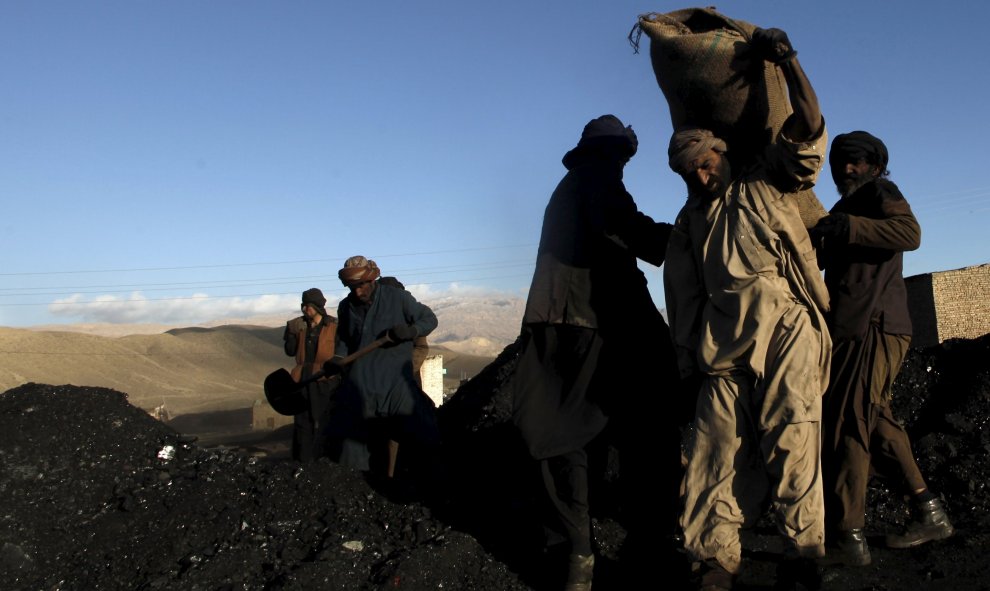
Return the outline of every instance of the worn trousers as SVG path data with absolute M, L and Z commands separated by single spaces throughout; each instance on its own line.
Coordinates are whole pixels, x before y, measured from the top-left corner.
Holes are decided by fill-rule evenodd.
M 701 386 L 696 407 L 694 440 L 688 445 L 688 465 L 685 480 L 684 512 L 681 519 L 686 549 L 697 561 L 714 559 L 729 572 L 739 573 L 741 559 L 740 528 L 756 524 L 769 501 L 780 532 L 785 540 L 785 554 L 790 557 L 816 557 L 824 555 L 824 507 L 821 468 L 821 392 L 819 361 L 822 353 L 820 334 L 811 325 L 807 313 L 793 313 L 793 326 L 783 322 L 768 351 L 766 367 L 759 379 L 752 371 L 741 369 L 707 376 Z
M 823 464 L 825 483 L 826 518 L 829 530 L 846 531 L 865 527 L 867 487 L 872 466 L 877 472 L 903 481 L 909 493 L 928 488 L 915 461 L 907 433 L 893 416 L 890 407 L 891 387 L 906 354 L 910 341 L 909 336 L 884 334 L 877 326 L 872 326 L 863 340 L 835 342 L 830 386 L 824 400 L 825 443 L 823 451 Z

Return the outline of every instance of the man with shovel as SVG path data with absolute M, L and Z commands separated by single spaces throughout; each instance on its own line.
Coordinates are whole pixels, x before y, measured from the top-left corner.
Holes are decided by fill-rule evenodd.
M 306 380 L 322 369 L 322 365 L 334 356 L 337 323 L 335 318 L 327 314 L 325 309 L 326 299 L 319 288 L 311 288 L 302 293 L 301 315 L 287 322 L 284 334 L 284 350 L 286 354 L 295 358 L 296 363 L 290 374 L 295 382 Z M 292 446 L 292 456 L 294 460 L 305 462 L 313 461 L 323 455 L 325 442 L 320 430 L 325 419 L 337 380 L 322 378 L 307 383 L 300 395 L 306 402 L 306 409 L 295 415 Z
M 350 292 L 338 306 L 339 326 L 336 343 L 336 354 L 343 358 L 384 338 L 384 343 L 343 368 L 345 375 L 335 400 L 335 407 L 327 427 L 334 449 L 333 457 L 341 463 L 389 479 L 395 476 L 399 444 L 403 443 L 411 462 L 432 454 L 439 442 L 434 406 L 429 398 L 423 394 L 413 375 L 412 362 L 413 341 L 420 336 L 426 336 L 437 327 L 437 319 L 431 309 L 418 301 L 406 290 L 379 282 L 380 272 L 375 262 L 359 255 L 348 259 L 337 275 Z M 325 369 L 333 371 L 335 366 L 332 362 L 324 365 Z

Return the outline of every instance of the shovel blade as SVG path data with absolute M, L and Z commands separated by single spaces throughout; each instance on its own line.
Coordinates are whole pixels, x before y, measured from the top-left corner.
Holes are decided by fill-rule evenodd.
M 295 381 L 287 370 L 281 368 L 274 371 L 265 378 L 264 385 L 264 391 L 269 404 L 277 412 L 282 415 L 293 416 L 308 409 L 308 403 L 303 394 L 301 386 Z

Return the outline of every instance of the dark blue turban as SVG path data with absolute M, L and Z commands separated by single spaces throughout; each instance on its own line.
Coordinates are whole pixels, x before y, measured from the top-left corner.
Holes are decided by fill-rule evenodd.
M 833 140 L 829 158 L 831 167 L 834 167 L 844 162 L 857 162 L 861 159 L 870 164 L 878 166 L 882 172 L 886 170 L 889 156 L 885 144 L 878 138 L 865 131 L 855 131 L 837 136 Z

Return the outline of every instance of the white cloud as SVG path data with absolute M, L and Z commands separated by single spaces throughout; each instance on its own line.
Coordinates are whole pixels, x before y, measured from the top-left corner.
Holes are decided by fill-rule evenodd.
M 445 286 L 440 286 L 432 284 L 414 284 L 405 286 L 409 290 L 417 300 L 424 301 L 431 299 L 435 299 L 458 296 L 465 297 L 483 297 L 501 294 L 491 289 L 482 286 L 466 285 L 455 282 L 451 282 Z
M 300 295 L 276 294 L 246 297 L 219 297 L 201 293 L 148 299 L 140 290 L 127 295 L 105 295 L 89 296 L 78 294 L 56 300 L 48 305 L 48 313 L 64 322 L 79 323 L 193 325 L 233 319 L 249 322 L 252 318 L 283 318 L 298 313 Z M 409 285 L 408 289 L 418 300 L 429 305 L 448 306 L 453 303 L 478 303 L 487 300 L 525 300 L 525 293 L 500 291 L 489 288 L 458 283 L 440 285 L 432 284 Z M 330 288 L 323 291 L 328 300 L 327 310 L 335 315 L 339 300 L 346 296 L 346 290 Z
M 158 299 L 149 299 L 140 292 L 134 292 L 128 296 L 102 295 L 87 299 L 79 294 L 56 300 L 48 306 L 49 313 L 55 316 L 75 321 L 117 324 L 146 323 L 173 324 L 193 324 L 225 318 L 237 318 L 284 313 L 298 307 L 299 296 L 281 295 L 265 295 L 254 297 L 213 297 L 202 293 Z

